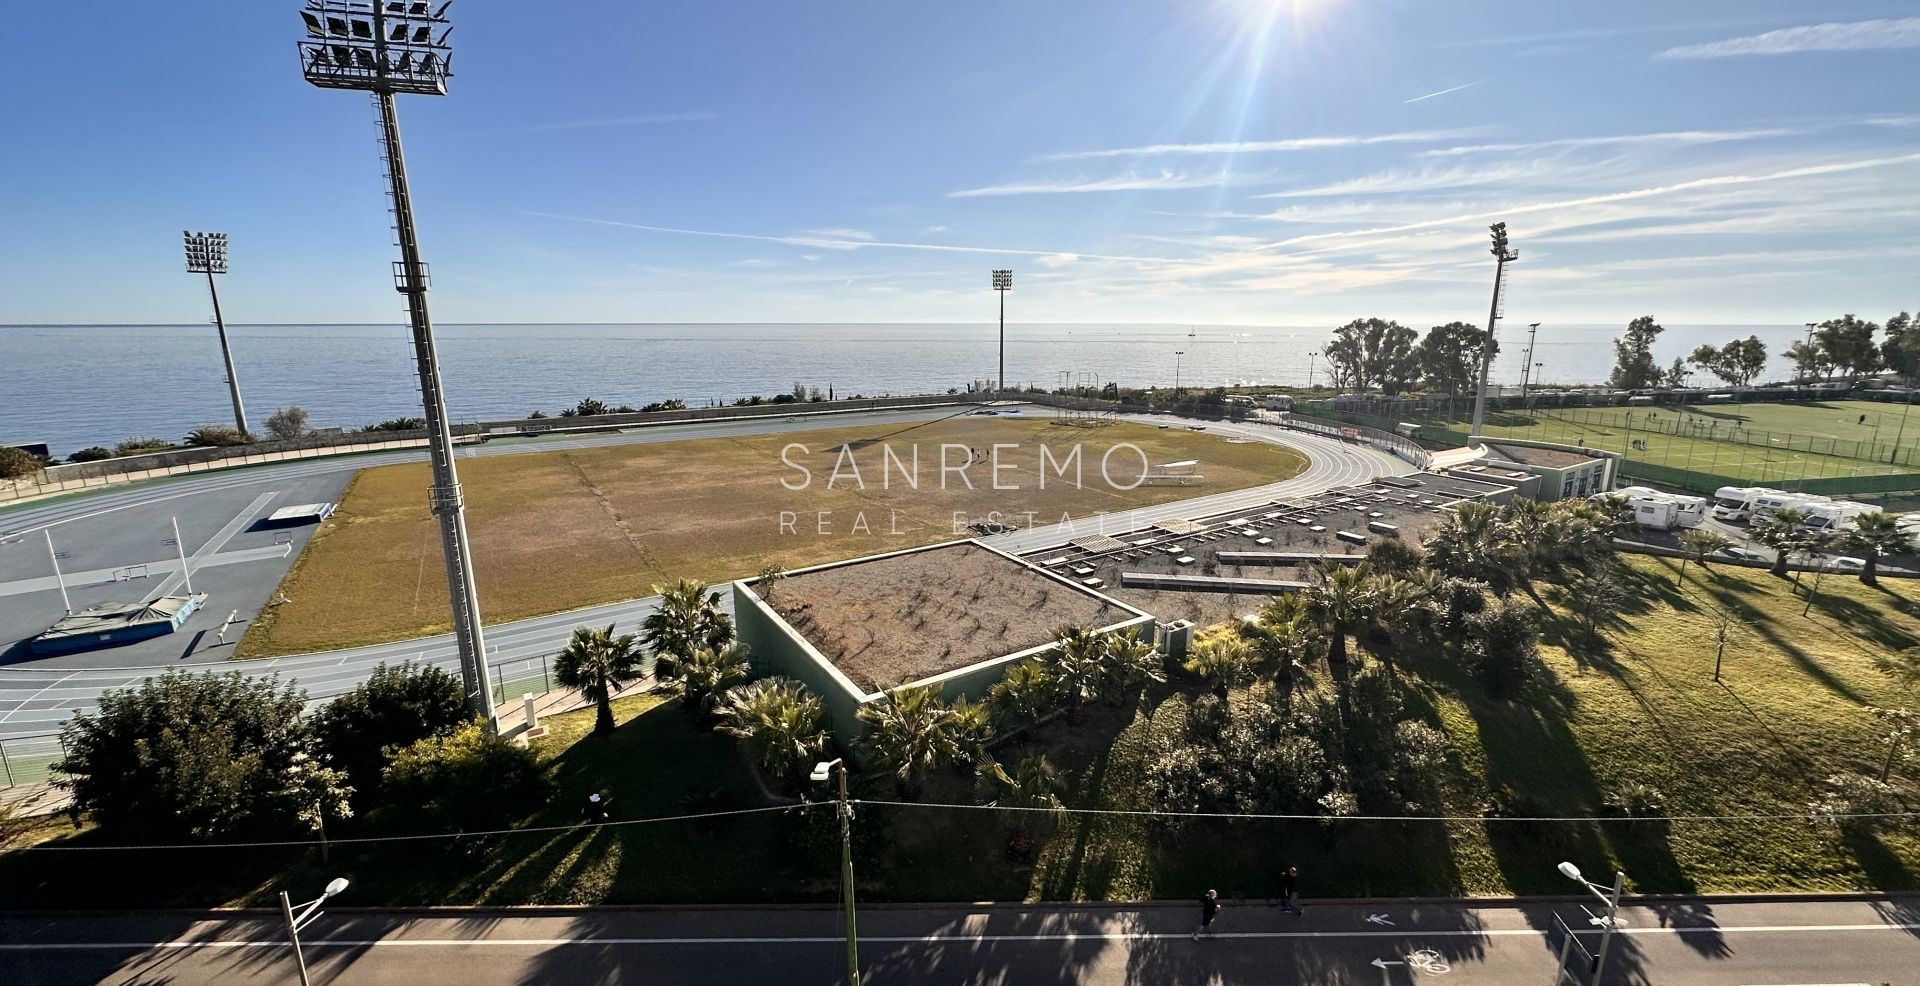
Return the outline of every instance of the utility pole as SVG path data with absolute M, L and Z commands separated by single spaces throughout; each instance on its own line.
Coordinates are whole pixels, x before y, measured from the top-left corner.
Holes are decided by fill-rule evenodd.
M 1479 387 L 1476 395 L 1470 439 L 1477 440 L 1483 437 L 1484 412 L 1491 364 L 1496 342 L 1496 324 L 1500 314 L 1500 297 L 1505 267 L 1508 262 L 1518 259 L 1518 252 L 1509 249 L 1506 223 L 1491 224 L 1492 252 L 1496 259 L 1496 273 L 1485 339 L 1483 340 Z
M 1531 371 L 1534 366 L 1534 354 L 1537 331 L 1541 323 L 1530 323 L 1528 341 L 1523 369 L 1523 378 L 1521 384 L 1520 396 L 1523 402 L 1526 397 Z
M 301 13 L 308 37 L 299 43 L 305 79 L 319 87 L 372 92 L 389 183 L 394 230 L 403 258 L 394 264 L 395 288 L 407 298 L 423 410 L 427 425 L 432 476 L 428 502 L 439 524 L 455 634 L 468 704 L 492 732 L 497 730 L 482 624 L 464 515 L 464 500 L 456 469 L 439 363 L 427 300 L 429 269 L 421 257 L 395 104 L 395 94 L 444 95 L 450 74 L 450 22 L 446 16 L 450 0 L 429 13 L 430 3 L 358 3 L 351 0 L 310 0 Z
M 71 616 L 73 612 L 69 595 L 64 583 L 64 578 L 59 565 L 58 554 L 55 549 L 49 528 L 43 530 L 47 545 L 49 556 L 52 563 L 57 583 L 62 597 L 65 614 Z
M 1175 351 L 1176 365 L 1175 398 L 1177 400 L 1181 394 L 1180 379 L 1180 360 L 1185 351 Z
M 206 275 L 213 306 L 213 316 L 219 336 L 236 428 L 243 434 L 248 434 L 249 430 L 219 299 L 214 275 L 228 272 L 228 238 L 226 233 L 198 233 L 183 230 L 187 270 L 191 273 L 202 273 Z

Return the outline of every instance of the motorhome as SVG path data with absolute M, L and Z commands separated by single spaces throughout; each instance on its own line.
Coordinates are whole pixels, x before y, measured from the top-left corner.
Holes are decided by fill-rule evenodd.
M 1294 402 L 1292 396 L 1280 394 L 1269 394 L 1264 397 L 1266 410 L 1289 412 L 1293 410 Z
M 1707 498 L 1665 492 L 1645 487 L 1625 487 L 1608 493 L 1597 494 L 1592 499 L 1607 497 L 1623 498 L 1634 513 L 1635 520 L 1641 527 L 1658 530 L 1668 530 L 1697 527 L 1705 520 L 1708 508 Z
M 1763 488 L 1733 487 L 1721 487 L 1715 491 L 1711 516 L 1716 520 L 1726 522 L 1737 522 L 1749 519 L 1751 512 L 1751 502 L 1755 496 L 1782 492 Z
M 1836 531 L 1853 525 L 1855 518 L 1879 509 L 1871 505 L 1852 501 L 1839 500 L 1812 504 L 1804 508 L 1810 516 L 1803 526 L 1811 530 Z
M 1750 502 L 1750 522 L 1756 523 L 1766 521 L 1777 511 L 1789 509 L 1804 510 L 1814 505 L 1830 502 L 1830 498 L 1775 491 L 1769 491 L 1753 498 Z

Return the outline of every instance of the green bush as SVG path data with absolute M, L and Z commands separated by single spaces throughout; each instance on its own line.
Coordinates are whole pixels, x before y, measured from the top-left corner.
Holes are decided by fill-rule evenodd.
M 8 446 L 0 446 L 0 479 L 13 479 L 33 474 L 43 467 L 40 458 L 21 449 Z
M 392 752 L 382 780 L 385 791 L 381 815 L 391 828 L 414 832 L 448 832 L 502 829 L 539 808 L 551 796 L 551 785 L 534 752 L 488 733 L 475 721 L 447 736 L 431 736 Z
M 106 448 L 98 446 L 94 446 L 79 450 L 69 455 L 67 461 L 71 463 L 82 463 L 109 459 L 114 457 L 114 452 Z
M 135 455 L 169 450 L 175 448 L 175 444 L 167 440 L 155 437 L 135 436 L 117 443 L 112 454 L 116 457 Z
M 255 440 L 251 435 L 232 426 L 212 425 L 204 425 L 193 430 L 183 440 L 184 444 L 193 447 L 232 447 L 250 444 Z
M 117 836 L 148 841 L 216 838 L 285 824 L 284 809 L 275 796 L 287 767 L 303 746 L 305 691 L 271 678 L 251 678 L 240 673 L 196 674 L 175 670 L 143 682 L 138 688 L 105 693 L 96 712 L 75 714 L 62 733 L 67 754 L 54 768 L 66 775 L 76 805 Z
M 367 432 L 400 432 L 425 430 L 427 426 L 426 420 L 422 417 L 400 417 L 364 426 L 360 431 Z
M 1528 604 L 1508 598 L 1466 618 L 1469 640 L 1467 658 L 1470 668 L 1480 677 L 1492 694 L 1510 694 L 1519 690 L 1534 676 L 1538 668 L 1536 610 Z
M 378 789 L 389 748 L 405 748 L 425 738 L 449 736 L 474 718 L 465 703 L 461 681 L 456 675 L 437 667 L 408 663 L 395 666 L 381 664 L 363 684 L 323 705 L 312 719 L 312 730 L 321 750 L 332 766 L 345 772 L 354 789 L 367 794 Z

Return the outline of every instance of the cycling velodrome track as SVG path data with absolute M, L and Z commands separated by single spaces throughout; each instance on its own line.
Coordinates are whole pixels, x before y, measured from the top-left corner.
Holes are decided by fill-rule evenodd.
M 0 511 L 0 583 L 27 586 L 20 574 L 36 561 L 50 575 L 44 531 L 70 544 L 79 525 L 92 525 L 91 541 L 117 536 L 152 545 L 161 519 L 178 516 L 189 552 L 188 570 L 202 583 L 224 576 L 244 582 L 231 590 L 265 596 L 291 561 L 274 559 L 271 580 L 260 577 L 264 556 L 297 554 L 307 532 L 290 544 L 218 550 L 244 539 L 235 520 L 275 491 L 275 507 L 338 494 L 355 471 L 372 466 L 423 460 L 425 450 L 401 450 L 264 465 L 123 487 Z M 128 687 L 169 667 L 242 671 L 297 682 L 319 701 L 351 689 L 380 664 L 412 660 L 455 669 L 458 663 L 451 634 L 374 645 L 242 662 L 196 659 L 190 642 L 188 653 L 131 667 L 114 649 L 68 658 L 12 661 L 0 666 L 0 740 L 52 734 L 72 713 L 94 709 L 103 691 Z M 1121 534 L 1169 519 L 1207 516 L 1416 470 L 1392 455 L 1367 446 L 1268 425 L 1211 423 L 1209 432 L 1288 446 L 1307 456 L 1308 469 L 1282 482 L 993 536 L 987 541 L 1010 552 L 1029 553 L 1093 533 Z M 830 421 L 798 417 L 660 426 L 642 430 L 464 447 L 457 454 L 467 457 L 806 430 L 829 426 L 938 419 L 956 411 L 942 408 L 835 415 Z M 653 608 L 654 596 L 490 626 L 486 632 L 490 665 L 539 658 L 558 651 L 575 626 L 614 623 L 629 630 Z M 29 598 L 40 627 L 59 614 L 54 585 L 0 594 L 0 606 L 21 609 Z M 178 586 L 178 563 L 156 564 L 139 586 L 149 597 Z M 208 604 L 216 626 L 228 605 L 218 600 Z M 1170 419 L 1143 416 L 1131 419 L 1153 425 Z M 84 568 L 85 560 L 63 562 L 63 569 Z M 512 681 L 506 695 L 529 689 Z M 113 531 L 123 520 L 137 532 Z

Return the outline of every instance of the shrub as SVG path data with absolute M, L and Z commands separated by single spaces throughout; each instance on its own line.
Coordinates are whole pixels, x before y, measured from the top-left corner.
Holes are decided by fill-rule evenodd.
M 135 436 L 117 443 L 112 454 L 116 457 L 134 455 L 169 450 L 175 447 L 174 443 L 160 438 Z
M 1641 781 L 1626 781 L 1609 791 L 1603 799 L 1603 807 L 1608 811 L 1619 816 L 1644 818 L 1661 816 L 1664 812 L 1664 797 L 1657 787 Z
M 1894 785 L 1864 774 L 1848 772 L 1831 775 L 1825 780 L 1825 791 L 1821 797 L 1808 805 L 1809 814 L 1817 821 L 1856 831 L 1872 831 L 1904 825 L 1907 819 L 1892 817 L 1847 817 L 1867 815 L 1884 815 L 1903 810 L 1899 791 Z
M 237 672 L 220 675 L 170 671 L 133 689 L 105 693 L 96 713 L 77 713 L 62 731 L 67 754 L 55 767 L 66 774 L 76 807 L 91 814 L 103 828 L 149 840 L 205 839 L 224 836 L 279 821 L 275 795 L 286 769 L 303 745 L 304 691 L 271 678 L 250 678 Z
M 39 457 L 18 448 L 7 446 L 0 446 L 0 479 L 12 479 L 30 475 L 40 470 L 43 466 Z
M 264 427 L 273 438 L 282 440 L 297 439 L 309 433 L 309 413 L 299 406 L 290 406 L 278 410 L 267 418 Z
M 427 426 L 426 420 L 422 417 L 400 417 L 368 425 L 362 428 L 362 432 L 400 432 L 425 430 Z
M 357 791 L 370 792 L 378 788 L 389 748 L 404 748 L 424 738 L 450 735 L 473 718 L 466 706 L 460 678 L 442 668 L 408 662 L 395 666 L 381 664 L 361 685 L 323 705 L 313 717 L 311 728 L 321 751 L 333 767 L 345 772 L 350 783 Z
M 1507 694 L 1522 688 L 1534 675 L 1538 667 L 1537 636 L 1534 609 L 1529 605 L 1508 598 L 1466 618 L 1466 627 L 1469 638 L 1467 660 L 1470 667 L 1493 694 Z
M 504 828 L 543 805 L 552 790 L 534 752 L 487 733 L 480 723 L 472 722 L 448 736 L 430 736 L 392 753 L 382 779 L 387 792 L 384 811 L 392 817 L 409 819 L 405 827 L 411 831 L 460 831 Z
M 251 444 L 254 440 L 252 436 L 232 426 L 216 425 L 203 425 L 190 432 L 183 440 L 184 444 L 191 447 L 231 447 Z
M 69 455 L 67 459 L 68 463 L 82 463 L 109 459 L 114 457 L 114 453 L 109 449 L 98 446 L 94 446 L 79 450 Z

